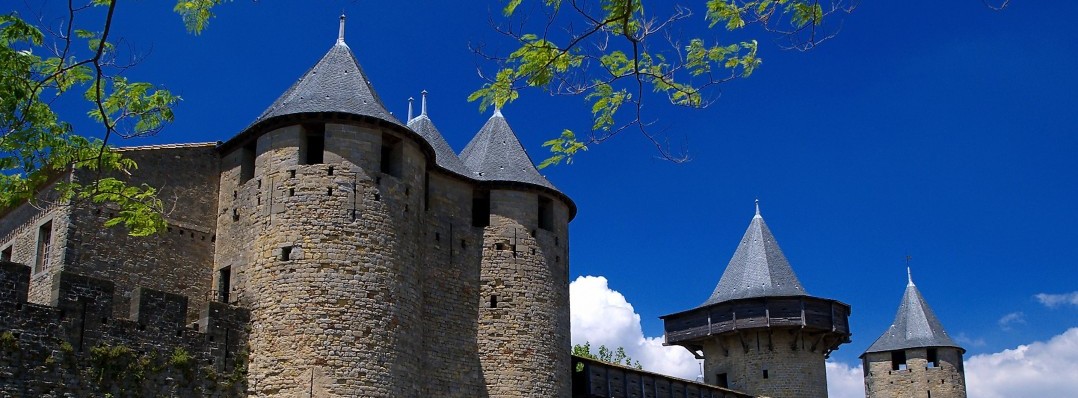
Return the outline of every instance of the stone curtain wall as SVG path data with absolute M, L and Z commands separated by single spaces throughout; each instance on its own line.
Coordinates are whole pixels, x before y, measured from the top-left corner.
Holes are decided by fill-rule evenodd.
M 703 345 L 705 359 L 704 368 L 705 379 L 708 384 L 719 385 L 717 374 L 726 373 L 729 389 L 750 392 L 761 396 L 791 398 L 818 398 L 827 396 L 824 348 L 822 344 L 813 351 L 812 346 L 818 339 L 818 335 L 796 333 L 796 329 L 777 328 L 772 330 L 754 330 L 717 336 Z
M 63 271 L 56 273 L 52 282 L 55 287 L 49 306 L 26 302 L 26 296 L 30 288 L 30 269 L 24 265 L 4 262 L 0 266 L 0 396 L 39 397 L 93 396 L 136 397 L 149 396 L 172 397 L 202 396 L 219 397 L 242 396 L 245 389 L 246 331 L 248 316 L 245 310 L 213 302 L 202 311 L 203 317 L 197 324 L 198 329 L 183 326 L 187 310 L 187 298 L 150 289 L 140 289 L 133 299 L 130 319 L 116 318 L 113 310 L 114 283 Z
M 864 357 L 866 394 L 867 398 L 918 398 L 922 397 L 941 398 L 966 398 L 964 371 L 962 364 L 962 354 L 958 349 L 951 347 L 938 347 L 937 351 L 939 367 L 929 367 L 927 348 L 916 348 L 904 350 L 906 358 L 906 370 L 893 370 L 891 352 L 866 353 Z
M 116 312 L 125 311 L 133 297 L 134 287 L 139 286 L 177 293 L 189 297 L 191 310 L 186 318 L 192 322 L 199 314 L 195 311 L 211 300 L 210 280 L 213 261 L 216 224 L 216 203 L 219 175 L 218 159 L 214 144 L 191 144 L 120 149 L 125 156 L 136 161 L 139 168 L 123 179 L 135 184 L 147 184 L 158 189 L 158 197 L 163 201 L 168 229 L 159 234 L 145 237 L 131 237 L 123 227 L 106 228 L 102 225 L 118 211 L 109 207 L 81 203 L 72 209 L 68 237 L 65 245 L 65 270 L 115 282 L 118 290 L 115 304 Z M 87 180 L 93 177 L 88 170 L 75 175 L 78 180 Z
M 471 217 L 472 184 L 457 177 L 431 171 L 429 186 L 429 206 L 425 206 L 421 272 L 423 283 L 422 313 L 424 358 L 421 364 L 421 372 L 424 382 L 420 396 L 472 398 L 487 397 L 482 371 L 479 362 L 479 349 L 477 341 L 479 304 L 479 278 L 483 228 L 473 227 Z

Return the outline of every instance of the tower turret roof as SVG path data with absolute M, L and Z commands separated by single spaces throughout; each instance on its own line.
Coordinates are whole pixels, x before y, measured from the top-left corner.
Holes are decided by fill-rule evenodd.
M 703 306 L 736 299 L 776 296 L 792 296 L 807 295 L 760 213 L 757 202 L 756 213 L 733 255 L 715 289 Z
M 531 159 L 515 134 L 499 110 L 495 110 L 494 114 L 484 125 L 462 152 L 460 158 L 470 172 L 470 176 L 478 180 L 514 182 L 530 184 L 548 188 L 560 193 L 548 180 L 539 173 Z
M 264 111 L 252 124 L 252 126 L 277 117 L 305 113 L 334 112 L 371 117 L 399 125 L 404 125 L 390 114 L 378 96 L 353 53 L 343 38 L 343 15 L 341 32 L 335 45 L 309 70 Z
M 434 148 L 437 165 L 459 175 L 468 176 L 472 175 L 444 138 L 427 114 L 426 109 L 426 91 L 424 91 L 422 101 L 422 111 L 420 115 L 409 120 L 407 126 L 416 132 Z
M 912 348 L 925 347 L 953 347 L 961 349 L 945 332 L 942 325 L 926 302 L 914 283 L 910 277 L 893 323 L 887 331 L 881 336 L 867 349 L 864 353 L 882 352 Z

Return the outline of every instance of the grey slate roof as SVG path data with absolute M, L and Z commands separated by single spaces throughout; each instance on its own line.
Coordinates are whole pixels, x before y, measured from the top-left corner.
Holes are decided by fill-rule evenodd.
M 807 295 L 761 215 L 757 206 L 757 211 L 715 289 L 703 306 L 736 299 L 778 296 L 798 296 Z
M 945 332 L 942 325 L 910 278 L 895 318 L 890 328 L 867 349 L 864 353 L 882 352 L 912 348 L 927 347 L 955 347 L 961 349 Z
M 494 114 L 484 125 L 462 152 L 460 158 L 470 172 L 469 176 L 479 180 L 516 182 L 532 184 L 548 188 L 560 192 L 544 177 L 539 173 L 531 159 L 501 113 L 496 110 Z
M 390 114 L 374 90 L 351 50 L 343 41 L 339 40 L 319 62 L 309 70 L 256 119 L 253 125 L 274 117 L 311 112 L 336 112 L 373 117 L 399 125 L 404 125 Z
M 434 148 L 435 152 L 437 165 L 450 171 L 465 176 L 472 176 L 468 169 L 456 154 L 430 119 L 426 114 L 423 114 L 409 121 L 407 126 L 416 132 Z

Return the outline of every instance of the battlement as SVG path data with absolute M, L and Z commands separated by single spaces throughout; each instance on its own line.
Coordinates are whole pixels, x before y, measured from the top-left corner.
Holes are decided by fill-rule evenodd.
M 65 271 L 53 275 L 50 305 L 27 303 L 31 269 L 18 263 L 0 262 L 0 352 L 0 396 L 52 396 L 73 393 L 77 395 L 111 393 L 120 396 L 137 392 L 136 396 L 151 396 L 178 393 L 185 395 L 231 396 L 242 390 L 244 376 L 225 384 L 217 382 L 220 374 L 237 374 L 245 372 L 247 326 L 250 318 L 247 310 L 222 303 L 211 303 L 204 309 L 200 320 L 190 326 L 185 325 L 188 297 L 146 288 L 138 288 L 131 302 L 130 314 L 113 314 L 114 283 Z M 115 373 L 109 381 L 103 375 L 110 372 Z

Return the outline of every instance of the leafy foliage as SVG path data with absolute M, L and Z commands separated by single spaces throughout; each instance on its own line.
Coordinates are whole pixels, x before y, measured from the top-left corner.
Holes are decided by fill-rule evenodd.
M 672 29 L 680 23 L 691 23 L 689 8 L 676 4 L 667 19 L 657 18 L 647 10 L 668 3 L 653 1 L 646 7 L 643 0 L 601 0 L 590 2 L 575 0 L 508 0 L 503 10 L 507 23 L 498 31 L 515 41 L 516 48 L 506 56 L 487 54 L 480 49 L 475 51 L 497 63 L 497 71 L 489 75 L 488 82 L 471 94 L 469 101 L 478 101 L 481 112 L 491 105 L 500 109 L 518 98 L 522 89 L 535 88 L 557 95 L 580 96 L 591 105 L 592 116 L 591 135 L 581 138 L 570 128 L 543 145 L 551 151 L 551 156 L 540 164 L 540 168 L 571 162 L 574 156 L 588 145 L 601 143 L 631 127 L 638 129 L 659 151 L 663 159 L 682 161 L 688 158 L 667 151 L 665 143 L 648 128 L 653 122 L 644 120 L 643 102 L 650 96 L 657 94 L 673 105 L 692 108 L 707 107 L 713 100 L 708 97 L 716 85 L 735 79 L 749 77 L 762 63 L 757 39 L 735 40 L 729 37 L 743 35 L 740 31 L 753 25 L 778 36 L 786 48 L 806 50 L 831 37 L 824 25 L 825 19 L 837 12 L 851 12 L 857 0 L 704 0 L 704 20 L 707 28 L 721 26 L 729 33 L 725 42 L 696 37 L 685 37 Z M 540 13 L 544 18 L 531 18 L 522 9 Z
M 153 187 L 130 185 L 122 178 L 138 167 L 107 144 L 112 137 L 127 138 L 154 134 L 174 119 L 172 108 L 181 98 L 150 83 L 129 81 L 118 74 L 131 65 L 117 65 L 117 48 L 108 41 L 116 4 L 115 0 L 89 0 L 86 6 L 69 5 L 70 11 L 65 31 L 46 34 L 41 29 L 14 13 L 0 16 L 0 209 L 9 209 L 22 203 L 73 204 L 81 201 L 118 208 L 116 216 L 106 221 L 105 226 L 125 225 L 131 235 L 142 236 L 160 232 L 165 225 L 162 206 Z M 71 124 L 55 112 L 51 105 L 77 89 L 81 89 L 89 117 L 101 126 L 101 131 L 74 132 Z M 179 0 L 175 8 L 191 32 L 199 33 L 213 16 L 210 10 L 224 0 Z M 108 8 L 97 30 L 84 26 L 73 26 L 78 15 L 93 7 Z M 50 186 L 56 189 L 56 195 L 45 195 Z
M 623 347 L 618 347 L 613 351 L 601 344 L 596 353 L 591 352 L 590 342 L 586 342 L 582 345 L 578 344 L 573 346 L 572 351 L 572 355 L 587 358 L 637 369 L 642 369 L 640 362 L 632 360 L 626 353 Z M 583 369 L 578 369 L 575 371 L 580 371 Z

